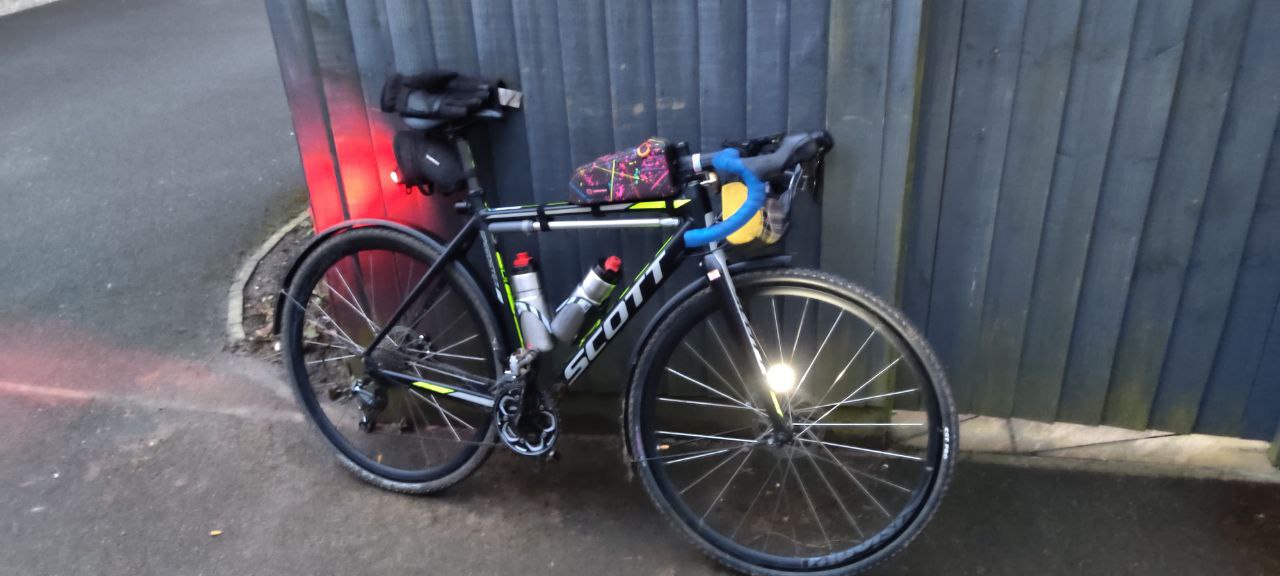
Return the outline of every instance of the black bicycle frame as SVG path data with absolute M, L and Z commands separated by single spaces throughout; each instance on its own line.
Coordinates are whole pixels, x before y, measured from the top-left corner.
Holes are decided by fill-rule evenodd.
M 515 327 L 517 338 L 521 338 L 512 295 L 502 262 L 497 251 L 492 249 L 495 233 L 514 232 L 530 226 L 536 229 L 621 229 L 643 227 L 663 227 L 675 229 L 647 265 L 634 278 L 613 307 L 581 341 L 578 350 L 559 373 L 566 384 L 572 384 L 598 356 L 607 345 L 656 293 L 688 254 L 678 240 L 690 224 L 689 218 L 671 218 L 666 201 L 634 208 L 635 204 L 623 204 L 594 212 L 590 209 L 580 210 L 576 206 L 548 205 L 510 209 L 481 210 L 470 218 L 459 233 L 447 244 L 439 259 L 431 265 L 369 345 L 365 354 L 366 360 L 372 356 L 372 352 L 415 302 L 420 299 L 446 267 L 462 259 L 474 245 L 477 238 L 481 238 L 486 246 L 485 255 L 490 267 L 493 285 L 501 288 L 496 291 L 497 308 L 503 309 Z M 658 218 L 608 218 L 624 211 L 629 214 L 640 212 L 659 212 L 669 216 Z M 597 217 L 591 220 L 567 223 L 557 216 L 584 214 Z M 383 375 L 396 376 L 392 373 L 383 371 Z M 397 375 L 419 380 L 407 375 Z
M 496 294 L 497 308 L 505 308 L 521 347 L 523 342 L 512 294 L 503 263 L 495 246 L 495 233 L 538 233 L 560 230 L 662 228 L 674 230 L 646 266 L 637 274 L 612 307 L 578 344 L 578 349 L 560 370 L 559 375 L 565 385 L 571 385 L 654 296 L 688 256 L 703 256 L 702 267 L 725 301 L 728 324 L 733 327 L 732 339 L 737 347 L 754 355 L 753 361 L 761 368 L 759 386 L 747 386 L 758 395 L 768 390 L 763 383 L 763 361 L 759 344 L 750 329 L 719 250 L 687 251 L 683 242 L 683 234 L 700 216 L 705 222 L 713 209 L 705 189 L 697 183 L 688 186 L 697 201 L 697 209 L 684 208 L 691 199 L 673 199 L 592 206 L 581 206 L 563 203 L 516 207 L 488 208 L 483 203 L 483 191 L 472 177 L 467 201 L 458 205 L 473 214 L 462 229 L 445 247 L 439 259 L 433 263 L 368 346 L 363 358 L 373 373 L 440 394 L 454 394 L 457 399 L 483 405 L 492 405 L 492 398 L 487 391 L 469 386 L 446 385 L 424 381 L 421 377 L 378 369 L 371 354 L 416 300 L 422 297 L 437 276 L 469 252 L 477 238 L 481 238 Z M 788 429 L 775 394 L 768 392 L 775 411 L 766 411 L 777 429 Z M 464 141 L 458 140 L 465 159 L 471 157 Z

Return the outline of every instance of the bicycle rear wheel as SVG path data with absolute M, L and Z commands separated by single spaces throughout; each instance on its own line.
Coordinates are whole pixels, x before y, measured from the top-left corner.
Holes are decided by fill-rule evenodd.
M 748 353 L 731 350 L 730 331 L 718 296 L 708 287 L 668 314 L 642 352 L 627 399 L 627 433 L 638 474 L 655 504 L 701 549 L 734 569 L 760 574 L 850 574 L 861 572 L 903 548 L 922 528 L 937 508 L 953 467 L 956 417 L 943 372 L 924 340 L 899 313 L 863 289 L 829 274 L 800 270 L 774 270 L 737 275 L 733 279 L 771 370 L 781 370 L 779 400 L 793 434 L 775 435 L 765 413 L 773 406 L 758 406 L 745 386 L 759 382 L 742 376 L 758 369 Z
M 282 326 L 283 352 L 300 406 L 339 456 L 339 461 L 359 477 L 382 488 L 411 493 L 433 492 L 454 484 L 473 472 L 491 452 L 495 436 L 491 409 L 366 374 L 362 359 L 373 339 L 443 250 L 391 229 L 363 228 L 341 233 L 321 246 L 302 264 L 288 291 Z M 449 265 L 410 307 L 372 354 L 382 368 L 418 377 L 429 387 L 432 383 L 490 393 L 501 370 L 503 349 L 496 317 L 469 273 L 459 264 Z

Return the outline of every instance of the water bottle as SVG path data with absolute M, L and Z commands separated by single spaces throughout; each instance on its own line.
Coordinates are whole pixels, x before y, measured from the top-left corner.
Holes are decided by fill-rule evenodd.
M 527 347 L 543 352 L 547 352 L 553 349 L 554 345 L 549 328 L 548 315 L 537 272 L 533 259 L 527 252 L 519 252 L 513 262 L 513 274 L 510 279 L 515 295 L 515 307 L 523 338 Z
M 621 268 L 621 259 L 616 256 L 609 256 L 593 266 L 586 276 L 570 296 L 557 308 L 551 327 L 551 332 L 558 341 L 569 342 L 575 337 L 587 314 L 606 299 L 616 284 Z

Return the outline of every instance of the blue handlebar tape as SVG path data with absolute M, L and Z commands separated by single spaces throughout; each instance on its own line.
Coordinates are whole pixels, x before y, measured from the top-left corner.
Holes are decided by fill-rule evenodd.
M 763 207 L 766 199 L 766 189 L 764 183 L 742 163 L 738 149 L 727 148 L 713 155 L 712 164 L 717 173 L 738 176 L 747 187 L 747 197 L 743 204 L 730 216 L 722 221 L 709 227 L 688 230 L 684 234 L 684 242 L 687 248 L 696 248 L 715 242 L 723 241 L 730 235 L 748 223 L 755 213 Z

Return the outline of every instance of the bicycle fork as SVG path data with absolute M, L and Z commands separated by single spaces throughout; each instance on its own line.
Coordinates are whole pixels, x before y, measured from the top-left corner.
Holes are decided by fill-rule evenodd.
M 702 266 L 707 278 L 721 298 L 726 323 L 730 329 L 729 337 L 731 346 L 745 355 L 752 367 L 743 374 L 744 383 L 753 405 L 760 407 L 772 426 L 775 434 L 783 441 L 790 441 L 792 434 L 790 416 L 785 410 L 777 392 L 768 385 L 768 368 L 763 350 L 750 323 L 729 272 L 722 248 L 716 248 L 703 257 Z

